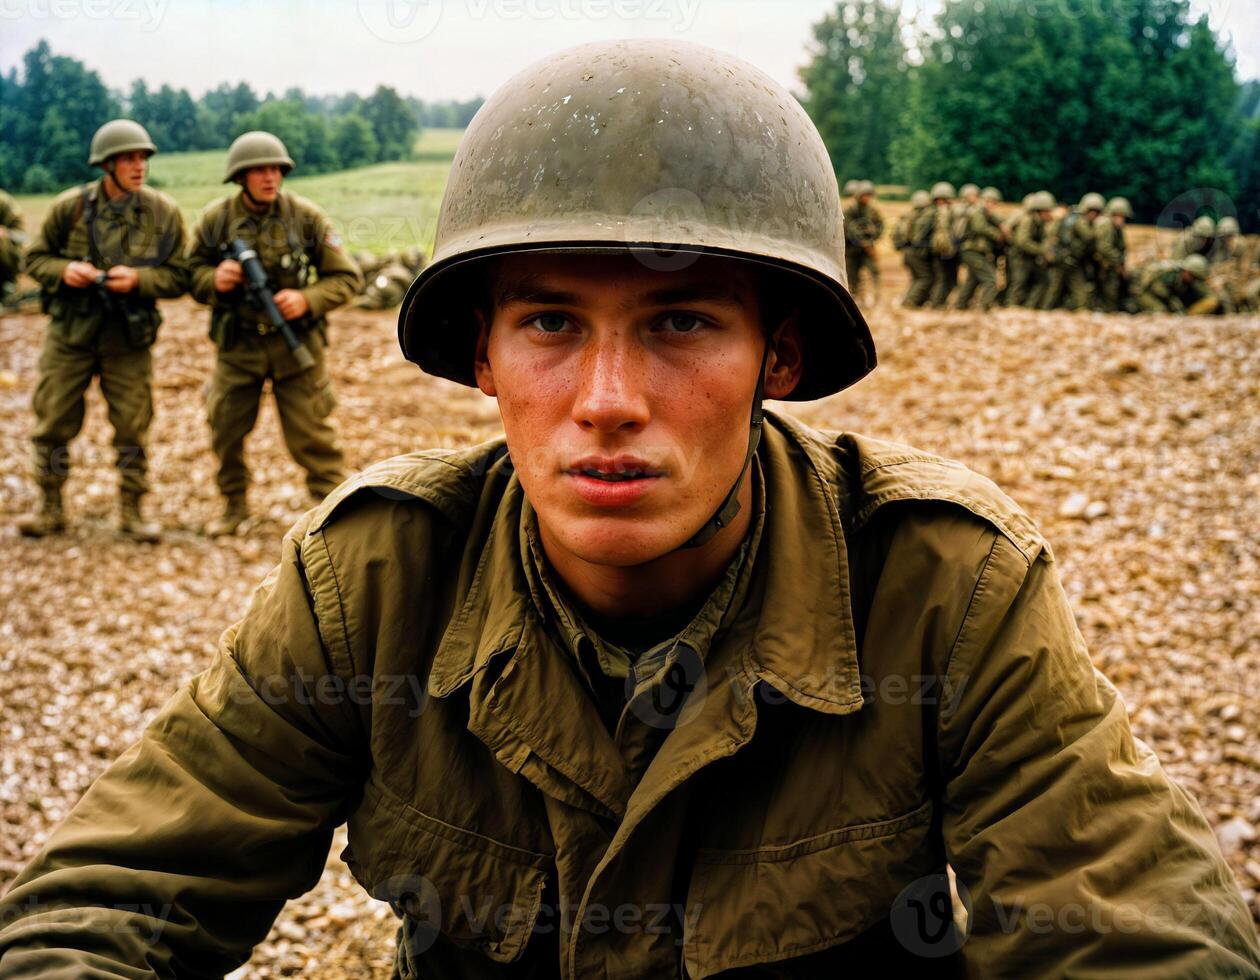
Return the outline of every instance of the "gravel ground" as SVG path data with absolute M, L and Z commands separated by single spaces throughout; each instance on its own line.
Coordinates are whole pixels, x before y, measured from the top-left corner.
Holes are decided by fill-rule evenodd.
M 1260 875 L 1260 537 L 1260 322 L 1242 318 L 1169 319 L 1003 311 L 990 315 L 901 311 L 884 303 L 870 316 L 881 352 L 881 368 L 854 391 L 791 410 L 808 422 L 904 441 L 959 459 L 1000 483 L 1038 521 L 1051 540 L 1093 658 L 1123 692 L 1137 734 L 1152 744 L 1171 773 L 1199 799 L 1260 922 Z M 183 299 L 170 304 L 156 355 L 156 417 L 149 512 L 169 529 L 164 543 L 149 548 L 117 542 L 111 534 L 116 483 L 103 404 L 93 391 L 84 433 L 74 445 L 67 499 L 74 526 L 67 535 L 38 543 L 19 538 L 11 522 L 37 498 L 27 473 L 30 401 L 43 322 L 37 315 L 0 318 L 0 626 L 0 889 L 9 882 L 100 771 L 132 741 L 175 688 L 205 665 L 223 628 L 245 611 L 250 592 L 276 558 L 278 537 L 306 506 L 301 475 L 284 451 L 269 402 L 250 441 L 255 517 L 240 537 L 211 544 L 197 529 L 218 511 L 202 393 L 213 361 L 202 309 Z M 332 368 L 341 402 L 335 415 L 353 466 L 418 447 L 467 445 L 499 431 L 495 406 L 481 395 L 419 375 L 397 352 L 393 314 L 346 312 L 334 318 Z M 234 977 L 389 975 L 395 920 L 387 907 L 364 896 L 338 858 L 342 838 L 316 891 L 288 906 L 266 942 Z

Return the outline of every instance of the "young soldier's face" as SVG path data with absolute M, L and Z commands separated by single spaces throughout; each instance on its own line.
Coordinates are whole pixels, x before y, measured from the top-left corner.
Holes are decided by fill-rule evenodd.
M 631 256 L 519 255 L 500 259 L 491 286 L 492 311 L 479 339 L 476 372 L 480 389 L 497 398 L 513 462 L 547 542 L 590 564 L 632 566 L 656 559 L 683 544 L 711 517 L 738 477 L 746 454 L 752 401 L 765 344 L 756 276 L 740 262 L 709 256 L 680 271 L 655 271 Z M 800 356 L 795 324 L 789 321 L 769 359 L 766 398 L 786 397 L 800 375 Z
M 113 173 L 113 179 L 120 189 L 126 192 L 135 192 L 143 186 L 147 170 L 147 162 L 148 154 L 142 150 L 119 154 L 112 158 Z
M 254 200 L 264 203 L 269 203 L 277 198 L 283 179 L 283 175 L 280 167 L 276 165 L 249 168 L 244 174 L 245 188 Z

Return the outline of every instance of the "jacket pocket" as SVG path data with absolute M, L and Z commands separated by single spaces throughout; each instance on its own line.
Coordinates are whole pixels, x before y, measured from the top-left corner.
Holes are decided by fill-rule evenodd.
M 403 918 L 409 957 L 420 960 L 439 935 L 454 945 L 478 952 L 493 961 L 510 962 L 522 956 L 539 915 L 551 857 L 505 844 L 426 815 L 371 781 L 365 788 L 363 801 L 349 822 L 350 846 L 343 856 L 360 883 L 377 899 L 389 902 Z
M 696 911 L 684 933 L 684 958 L 689 977 L 708 977 L 728 969 L 797 958 L 856 938 L 887 916 L 892 902 L 907 884 L 941 867 L 940 847 L 931 840 L 932 804 L 930 800 L 909 813 L 887 820 L 843 827 L 787 844 L 743 850 L 699 849 L 686 903 Z

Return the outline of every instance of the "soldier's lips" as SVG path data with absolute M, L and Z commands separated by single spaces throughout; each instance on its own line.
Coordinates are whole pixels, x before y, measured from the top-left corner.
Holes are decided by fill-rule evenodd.
M 665 474 L 664 470 L 649 466 L 646 462 L 633 457 L 594 457 L 581 460 L 564 470 L 564 475 L 578 496 L 589 505 L 604 508 L 625 507 L 642 499 Z

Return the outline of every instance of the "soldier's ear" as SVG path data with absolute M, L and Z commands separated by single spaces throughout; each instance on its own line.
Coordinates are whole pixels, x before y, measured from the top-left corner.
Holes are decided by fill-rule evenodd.
M 497 390 L 494 383 L 492 368 L 489 361 L 488 348 L 490 329 L 490 323 L 484 311 L 478 308 L 474 310 L 474 315 L 477 325 L 477 336 L 474 359 L 474 371 L 478 387 L 486 396 L 497 397 Z
M 803 348 L 799 323 L 799 310 L 794 309 L 773 332 L 769 340 L 771 349 L 767 364 L 764 392 L 765 398 L 780 399 L 787 397 L 797 387 L 803 372 Z

